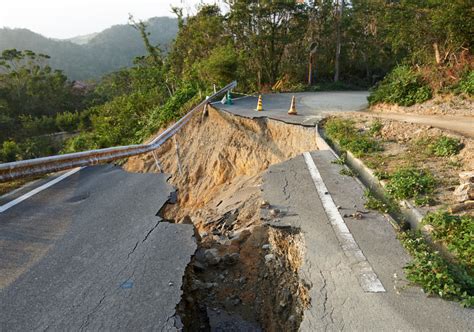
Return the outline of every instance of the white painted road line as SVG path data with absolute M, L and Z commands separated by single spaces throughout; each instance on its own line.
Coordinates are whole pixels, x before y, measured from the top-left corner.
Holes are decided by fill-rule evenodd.
M 76 173 L 84 168 L 85 167 L 80 167 L 72 170 L 52 180 L 33 190 L 1 206 L 0 207 L 0 213 L 4 212 L 14 206 L 18 204 L 36 194 L 48 188 L 70 176 Z
M 310 153 L 306 151 L 303 155 L 312 179 L 316 187 L 317 191 L 327 215 L 342 249 L 346 256 L 352 261 L 357 262 L 351 267 L 355 271 L 361 288 L 366 292 L 372 292 L 377 293 L 386 291 L 384 287 L 380 281 L 350 232 L 326 187 L 319 171 Z

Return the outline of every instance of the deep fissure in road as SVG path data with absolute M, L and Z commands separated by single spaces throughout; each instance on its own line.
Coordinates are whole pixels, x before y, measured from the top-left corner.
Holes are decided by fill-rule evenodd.
M 314 129 L 266 119 L 248 119 L 211 109 L 207 116 L 196 115 L 177 136 L 176 142 L 170 141 L 158 151 L 160 166 L 164 172 L 172 174 L 171 182 L 178 190 L 177 200 L 160 211 L 162 217 L 173 222 L 194 224 L 198 249 L 187 268 L 183 283 L 183 297 L 176 310 L 187 330 L 208 330 L 212 328 L 250 330 L 275 330 L 296 331 L 301 323 L 303 310 L 309 305 L 308 288 L 297 275 L 304 256 L 304 239 L 298 230 L 269 227 L 265 221 L 277 219 L 280 212 L 261 200 L 261 175 L 270 165 L 284 161 L 305 151 L 316 150 Z M 131 158 L 125 167 L 129 171 L 153 172 L 158 170 L 152 155 Z M 179 166 L 175 143 L 179 145 Z M 268 210 L 263 215 L 261 209 Z

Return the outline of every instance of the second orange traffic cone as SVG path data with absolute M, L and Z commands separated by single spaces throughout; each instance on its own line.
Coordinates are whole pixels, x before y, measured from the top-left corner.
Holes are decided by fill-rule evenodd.
M 292 99 L 290 108 L 288 112 L 289 115 L 297 115 L 296 106 L 296 99 L 294 95 L 292 98 Z
M 261 94 L 260 96 L 259 94 L 258 101 L 256 111 L 263 111 L 262 98 Z

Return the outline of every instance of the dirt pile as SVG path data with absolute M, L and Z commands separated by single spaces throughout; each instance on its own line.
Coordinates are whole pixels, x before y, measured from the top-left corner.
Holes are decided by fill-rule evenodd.
M 308 305 L 307 290 L 300 280 L 297 273 L 303 256 L 302 247 L 303 238 L 292 230 L 275 230 L 264 225 L 260 217 L 262 202 L 260 194 L 261 174 L 272 164 L 284 161 L 305 151 L 316 150 L 315 129 L 281 123 L 273 120 L 261 119 L 250 120 L 210 109 L 207 117 L 196 116 L 176 135 L 176 142 L 170 141 L 157 151 L 161 170 L 172 175 L 170 182 L 178 189 L 177 203 L 168 205 L 161 213 L 164 218 L 179 223 L 193 223 L 196 229 L 199 247 L 186 273 L 184 283 L 184 295 L 177 309 L 185 326 L 194 330 L 220 329 L 225 330 L 297 330 L 301 321 L 303 309 Z M 137 172 L 159 172 L 152 154 L 129 159 L 125 170 Z

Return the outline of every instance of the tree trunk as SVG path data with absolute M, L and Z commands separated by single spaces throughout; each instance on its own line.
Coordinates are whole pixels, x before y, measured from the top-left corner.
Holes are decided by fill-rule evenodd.
M 334 82 L 338 82 L 339 81 L 340 71 L 340 65 L 341 43 L 341 24 L 344 4 L 344 0 L 337 0 L 336 15 L 336 48 L 335 65 L 335 69 Z
M 434 42 L 436 43 L 433 43 L 433 47 L 435 54 L 435 59 L 437 65 L 441 64 L 441 58 L 439 50 L 438 43 Z

